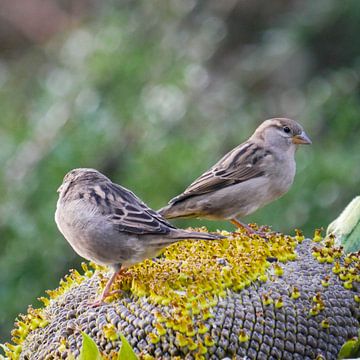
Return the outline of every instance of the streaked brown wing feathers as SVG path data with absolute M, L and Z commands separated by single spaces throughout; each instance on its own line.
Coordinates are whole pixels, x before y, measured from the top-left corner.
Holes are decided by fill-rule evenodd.
M 109 216 L 119 232 L 120 231 L 138 234 L 168 234 L 174 227 L 157 213 L 148 207 L 132 192 L 116 184 L 112 183 L 104 186 L 104 192 L 111 191 L 113 196 L 107 197 L 111 205 L 111 212 Z
M 254 178 L 265 175 L 261 164 L 262 160 L 267 156 L 272 154 L 270 152 L 255 144 L 246 142 L 234 149 L 226 155 L 208 171 L 203 174 L 196 180 L 180 195 L 171 200 L 170 204 L 172 204 L 192 196 L 204 194 Z

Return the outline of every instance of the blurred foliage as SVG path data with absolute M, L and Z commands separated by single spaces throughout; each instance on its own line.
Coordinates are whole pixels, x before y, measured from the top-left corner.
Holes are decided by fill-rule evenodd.
M 335 0 L 302 1 L 264 0 L 244 1 L 158 0 L 152 1 L 104 1 L 91 16 L 41 46 L 32 46 L 0 59 L 0 153 L 1 175 L 0 231 L 2 250 L 0 256 L 0 342 L 7 341 L 14 317 L 48 288 L 53 288 L 69 267 L 78 267 L 80 261 L 58 231 L 53 219 L 57 197 L 56 190 L 66 172 L 75 167 L 95 167 L 113 180 L 131 189 L 155 210 L 162 206 L 229 150 L 247 138 L 264 119 L 276 116 L 293 117 L 301 122 L 314 142 L 311 147 L 302 147 L 297 154 L 298 172 L 289 194 L 245 220 L 269 224 L 275 229 L 287 232 L 298 226 L 311 236 L 313 227 L 326 226 L 359 191 L 360 167 L 360 111 L 359 92 L 360 70 L 360 40 L 355 36 L 360 30 L 360 2 L 353 0 L 340 2 Z M 177 221 L 178 226 L 206 225 L 211 229 L 221 228 L 232 229 L 230 224 L 195 220 Z

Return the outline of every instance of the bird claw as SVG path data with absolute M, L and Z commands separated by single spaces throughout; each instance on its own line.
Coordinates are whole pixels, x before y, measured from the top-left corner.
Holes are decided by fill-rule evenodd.
M 125 295 L 125 291 L 120 289 L 118 290 L 116 290 L 110 291 L 105 294 L 103 294 L 99 297 L 93 302 L 89 302 L 89 306 L 94 307 L 92 308 L 98 307 L 104 304 L 106 304 L 104 300 L 109 297 L 111 296 L 118 295 L 118 294 Z
M 250 226 L 241 222 L 237 219 L 232 219 L 231 222 L 239 229 L 233 233 L 242 234 L 245 232 L 250 236 L 254 235 L 263 238 L 267 240 L 270 235 L 275 234 L 270 230 L 268 226 L 262 226 L 257 230 L 254 229 Z M 239 230 L 242 229 L 242 231 Z
M 127 293 L 123 290 L 119 289 L 120 290 L 114 290 L 108 293 L 107 296 L 107 297 L 120 294 L 124 296 Z
M 262 232 L 258 231 L 254 232 L 254 235 L 258 236 L 266 240 L 268 240 L 269 236 L 271 233 Z
M 102 296 L 100 297 L 99 297 L 92 302 L 90 301 L 89 300 L 88 304 L 90 307 L 95 308 L 100 306 L 104 304 L 104 297 Z

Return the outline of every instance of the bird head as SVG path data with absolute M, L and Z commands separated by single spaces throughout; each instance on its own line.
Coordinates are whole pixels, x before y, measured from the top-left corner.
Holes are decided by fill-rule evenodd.
M 60 195 L 64 195 L 72 184 L 77 183 L 90 182 L 94 182 L 104 180 L 108 180 L 108 178 L 95 169 L 87 168 L 77 168 L 68 172 L 64 177 L 63 181 L 61 185 L 57 190 Z
M 286 118 L 274 118 L 265 121 L 258 127 L 253 136 L 253 137 L 258 138 L 264 141 L 270 145 L 281 147 L 294 145 L 307 144 L 311 144 L 312 142 L 300 124 L 294 120 Z

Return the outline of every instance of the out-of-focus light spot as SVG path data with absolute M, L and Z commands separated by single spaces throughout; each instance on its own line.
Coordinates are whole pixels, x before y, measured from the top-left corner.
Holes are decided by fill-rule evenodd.
M 288 53 L 288 52 L 293 46 L 294 42 L 287 32 L 282 30 L 270 30 L 265 32 L 264 36 L 264 40 L 267 45 L 266 47 L 267 55 L 270 56 L 277 56 Z
M 196 5 L 197 1 L 195 0 L 182 0 L 180 1 L 176 0 L 171 0 L 170 3 L 171 7 L 181 16 L 185 16 L 188 13 L 193 10 Z
M 323 78 L 316 78 L 310 82 L 309 87 L 309 92 L 310 96 L 308 96 L 309 100 L 315 105 L 313 106 L 319 106 L 326 102 L 331 96 L 332 94 L 332 88 L 329 82 Z
M 316 187 L 315 191 L 317 202 L 321 207 L 326 208 L 333 204 L 338 198 L 340 193 L 340 188 L 338 184 L 336 182 L 332 181 L 323 181 Z
M 74 83 L 74 79 L 73 74 L 69 71 L 65 69 L 59 68 L 53 68 L 49 73 L 45 81 L 46 87 L 50 93 L 56 96 L 64 96 L 68 94 L 72 87 Z
M 310 209 L 308 204 L 304 201 L 297 201 L 294 205 L 293 204 L 289 210 L 290 211 L 286 211 L 285 216 L 286 220 L 285 221 L 287 227 L 292 228 L 296 226 L 300 227 L 301 226 L 306 223 L 309 217 L 309 211 Z
M 185 115 L 186 109 L 186 99 L 182 91 L 177 87 L 173 85 L 158 85 L 146 88 L 145 88 L 142 94 L 142 101 L 144 105 L 145 110 L 159 116 L 162 120 L 169 121 L 176 121 L 181 119 Z M 156 120 L 156 116 L 151 118 Z
M 350 69 L 346 69 L 346 70 L 335 72 L 333 75 L 333 82 L 336 87 L 341 91 L 345 93 L 352 93 L 358 84 L 359 80 L 359 78 L 356 72 Z
M 77 65 L 81 65 L 89 54 L 93 51 L 95 45 L 94 36 L 89 32 L 83 29 L 78 30 L 73 32 L 67 40 L 64 45 L 61 51 L 61 55 L 64 62 L 71 65 L 75 64 Z
M 96 132 L 100 133 L 107 138 L 107 141 L 113 141 L 117 142 L 122 134 L 121 134 L 123 123 L 119 117 L 114 118 L 113 114 L 109 110 L 105 108 L 99 108 L 96 114 L 96 119 L 92 125 L 96 131 Z
M 27 213 L 22 209 L 17 208 L 13 211 L 17 215 L 12 219 L 11 223 L 14 231 L 15 232 L 20 236 L 24 238 L 35 236 L 36 232 L 36 226 L 35 222 L 30 216 L 29 218 L 29 213 Z M 26 250 L 23 255 L 16 259 L 20 264 L 21 262 L 21 257 L 26 258 Z
M 67 103 L 63 102 L 57 102 L 53 104 L 43 118 L 39 120 L 34 130 L 39 137 L 39 140 L 47 138 L 51 138 L 55 135 L 59 128 L 63 126 L 68 119 L 70 111 Z
M 192 64 L 188 66 L 187 66 L 185 70 L 185 81 L 186 83 L 190 88 L 203 89 L 209 84 L 209 75 L 206 69 L 202 66 L 198 64 Z
M 69 107 L 67 103 L 63 102 L 57 102 L 41 117 L 37 119 L 37 121 L 34 125 L 33 132 L 28 140 L 21 144 L 13 156 L 9 158 L 6 167 L 5 177 L 8 184 L 22 184 L 24 178 L 48 152 L 53 145 L 54 139 L 58 133 L 61 127 L 65 124 L 69 117 Z
M 226 35 L 227 31 L 226 32 L 226 27 L 223 20 L 219 17 L 211 16 L 212 17 L 208 17 L 204 20 L 203 24 L 204 30 L 203 28 L 204 33 L 206 33 L 211 41 L 217 43 L 224 39 Z
M 96 35 L 94 40 L 96 45 L 96 48 L 101 51 L 108 53 L 114 52 L 114 51 L 118 50 L 122 42 L 123 38 L 123 34 L 120 27 L 116 27 L 112 26 L 111 27 L 107 27 L 99 31 Z
M 100 103 L 100 99 L 99 95 L 95 90 L 90 88 L 86 88 L 81 91 L 78 95 L 75 100 L 75 104 L 76 108 L 79 112 L 87 114 L 95 112 L 98 108 Z
M 223 21 L 217 17 L 205 17 L 199 20 L 201 24 L 199 31 L 195 36 L 189 38 L 186 49 L 187 49 L 187 55 L 195 62 L 203 62 L 209 59 L 214 53 L 218 47 L 218 43 L 226 36 L 226 27 Z

